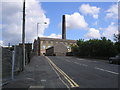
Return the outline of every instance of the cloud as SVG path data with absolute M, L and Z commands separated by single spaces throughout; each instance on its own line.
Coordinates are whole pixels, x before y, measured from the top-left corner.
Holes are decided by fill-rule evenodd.
M 118 5 L 118 19 L 120 19 L 120 0 L 119 0 Z
M 113 18 L 117 19 L 118 17 L 118 4 L 115 4 L 111 6 L 106 12 L 107 12 L 106 17 L 109 18 Z
M 63 36 L 59 34 L 57 35 L 54 33 L 53 32 L 50 36 L 46 36 L 46 37 L 51 38 L 61 38 Z
M 73 29 L 82 29 L 80 28 L 84 29 L 88 27 L 88 25 L 84 18 L 85 17 L 79 14 L 81 13 L 76 12 L 70 15 L 66 14 L 66 19 L 67 27 Z
M 85 38 L 89 39 L 98 38 L 99 39 L 101 35 L 100 34 L 99 30 L 98 30 L 94 28 L 90 28 L 89 31 L 85 36 Z
M 99 11 L 100 13 L 100 8 L 93 6 L 88 5 L 90 4 L 82 4 L 79 9 L 80 12 L 86 15 L 92 15 L 93 17 L 93 18 L 97 19 L 98 17 Z
M 4 41 L 0 40 L 0 46 L 3 46 L 3 42 Z
M 7 45 L 9 43 L 13 44 L 17 44 L 21 42 L 22 36 L 22 16 L 23 0 L 18 1 L 20 2 L 3 2 L 2 5 L 2 21 L 3 25 L 2 23 L 3 28 L 2 26 L 3 41 L 4 45 Z M 38 33 L 39 31 L 39 36 L 43 36 L 44 34 L 45 29 L 48 28 L 50 21 L 50 19 L 46 17 L 45 12 L 42 8 L 40 3 L 36 0 L 29 0 L 31 1 L 26 0 L 26 28 L 25 26 L 26 34 L 26 42 L 33 42 L 33 38 L 34 40 L 37 36 L 37 24 L 39 21 L 40 25 L 39 23 L 39 28 Z M 47 24 L 44 24 L 44 22 L 47 22 Z
M 106 28 L 105 28 L 102 34 L 102 36 L 106 37 L 110 39 L 110 38 L 113 39 L 113 35 L 118 33 L 118 28 L 113 22 Z

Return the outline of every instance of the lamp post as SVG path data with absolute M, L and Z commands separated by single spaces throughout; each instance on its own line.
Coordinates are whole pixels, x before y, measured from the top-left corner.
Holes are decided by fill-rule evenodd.
M 38 44 L 39 46 L 38 38 L 38 34 L 39 24 L 43 24 L 38 22 L 37 25 L 37 56 L 38 54 Z M 44 24 L 47 24 L 47 22 L 44 22 Z

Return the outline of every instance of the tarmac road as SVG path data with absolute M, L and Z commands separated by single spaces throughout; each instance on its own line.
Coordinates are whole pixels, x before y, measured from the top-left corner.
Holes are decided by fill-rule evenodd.
M 60 56 L 37 56 L 33 57 L 30 63 L 31 64 L 26 65 L 24 71 L 22 72 L 17 76 L 16 76 L 14 80 L 3 86 L 3 88 L 28 88 L 26 89 L 33 88 L 73 88 L 118 88 L 118 77 L 119 73 L 118 69 L 120 66 L 118 65 L 113 64 L 109 64 L 108 62 L 103 60 L 89 59 L 78 58 L 74 57 Z
M 50 60 L 52 60 L 52 62 L 62 70 L 71 78 L 78 84 L 80 88 L 118 88 L 118 77 L 119 73 L 118 69 L 120 66 L 118 65 L 113 64 L 109 64 L 107 61 L 101 60 L 99 61 L 94 59 L 94 60 L 80 58 L 72 57 L 66 57 L 58 56 L 52 57 L 54 56 L 49 56 Z

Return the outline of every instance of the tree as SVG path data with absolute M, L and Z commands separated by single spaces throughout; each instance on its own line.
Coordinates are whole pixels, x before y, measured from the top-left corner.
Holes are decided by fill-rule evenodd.
M 114 34 L 114 39 L 116 42 L 120 42 L 120 33 L 118 34 Z
M 83 40 L 85 39 L 79 39 L 77 42 L 77 46 L 73 46 L 72 49 L 72 53 L 73 51 L 74 55 L 88 57 L 107 57 L 114 56 L 117 52 L 116 46 L 118 47 L 119 46 L 118 43 L 115 45 L 111 40 L 107 39 L 105 38 L 107 37 L 103 37 L 100 39 L 92 39 L 85 41 Z
M 71 45 L 71 49 L 74 56 L 77 56 L 79 51 L 79 49 L 78 45 Z
M 120 53 L 120 30 L 118 34 L 114 34 L 114 40 L 116 41 L 115 45 L 117 49 L 117 53 Z

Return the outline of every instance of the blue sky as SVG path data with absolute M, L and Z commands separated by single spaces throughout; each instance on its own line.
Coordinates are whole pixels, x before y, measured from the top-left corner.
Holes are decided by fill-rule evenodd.
M 109 39 L 113 40 L 113 34 L 117 34 L 118 32 L 118 24 L 117 26 L 118 18 L 118 4 L 114 2 L 39 2 L 36 0 L 26 0 L 26 19 L 25 32 L 26 30 L 25 37 L 25 41 L 33 43 L 34 39 L 38 38 L 37 37 L 37 23 L 39 22 L 38 36 L 40 37 L 57 38 L 61 38 L 62 31 L 61 26 L 62 19 L 62 15 L 66 14 L 67 34 L 67 39 L 76 40 L 81 39 L 85 39 L 85 40 L 97 38 L 100 39 L 100 37 L 106 36 Z M 0 28 L 2 32 L 2 37 L 0 37 L 0 44 L 3 45 L 8 45 L 9 42 L 12 45 L 20 43 L 21 43 L 22 39 L 22 12 L 21 12 L 23 8 L 23 0 L 18 1 L 20 2 L 3 2 L 2 5 L 2 12 L 0 8 L 0 10 L 2 17 L 0 21 Z M 48 22 L 45 26 L 44 22 Z
M 52 33 L 61 34 L 61 28 L 58 24 L 60 23 L 62 19 L 62 15 L 67 14 L 73 14 L 74 12 L 78 12 L 85 17 L 86 22 L 89 24 L 89 27 L 95 28 L 99 30 L 99 28 L 106 28 L 112 23 L 110 22 L 114 22 L 117 26 L 117 19 L 110 18 L 106 19 L 106 12 L 111 6 L 117 4 L 113 2 L 87 2 L 89 3 L 85 2 L 81 3 L 81 2 L 54 2 L 43 2 L 45 3 L 40 3 L 42 4 L 42 8 L 44 9 L 46 13 L 45 13 L 48 18 L 50 18 L 50 22 L 49 29 L 48 27 L 45 31 L 45 35 L 47 35 L 47 36 L 51 34 Z M 79 10 L 79 9 L 82 4 L 90 4 L 88 5 L 93 6 L 101 8 L 100 10 L 99 17 L 98 19 L 94 19 L 92 16 L 88 15 L 83 15 Z M 88 32 L 87 30 L 75 29 L 71 29 L 67 28 L 67 39 L 76 39 L 85 38 L 84 35 Z M 97 20 L 98 24 L 99 25 L 93 25 Z M 101 29 L 100 33 L 104 32 Z

